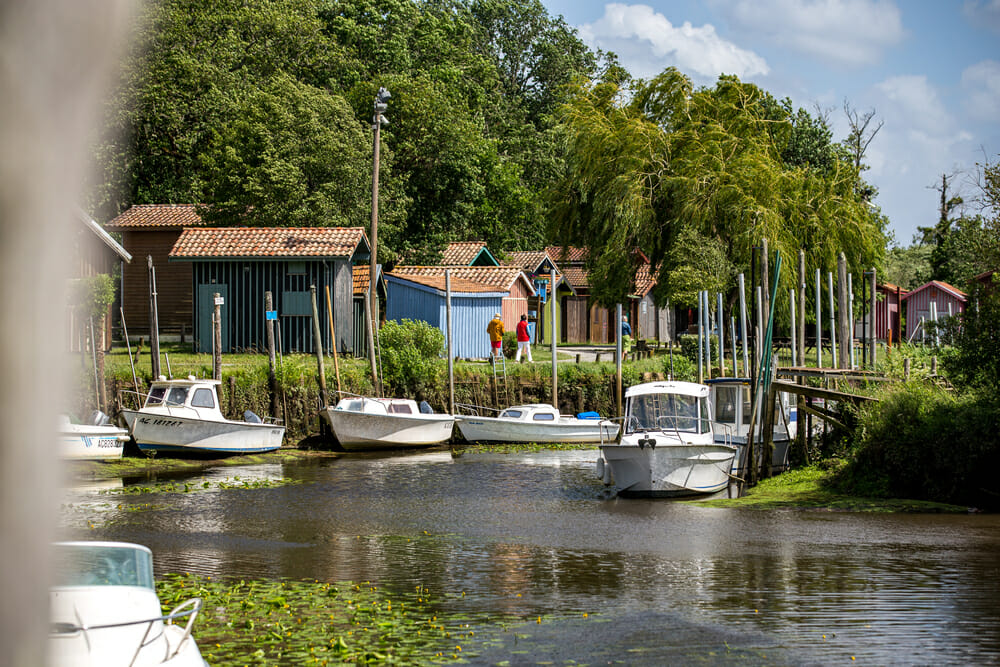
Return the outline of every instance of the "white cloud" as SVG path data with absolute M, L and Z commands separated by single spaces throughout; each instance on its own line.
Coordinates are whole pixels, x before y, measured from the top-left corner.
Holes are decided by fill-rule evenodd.
M 992 60 L 985 60 L 969 67 L 962 72 L 961 83 L 966 95 L 965 105 L 968 112 L 973 118 L 985 121 L 996 121 L 1000 116 L 1000 62 Z
M 628 70 L 638 77 L 650 78 L 672 64 L 686 74 L 712 81 L 721 74 L 734 74 L 742 78 L 767 74 L 769 69 L 765 60 L 756 54 L 721 38 L 710 23 L 696 28 L 688 22 L 676 27 L 663 15 L 644 5 L 608 4 L 602 17 L 598 21 L 580 26 L 579 34 L 591 47 L 616 52 Z
M 971 24 L 977 27 L 984 26 L 995 32 L 1000 33 L 1000 0 L 969 0 L 963 4 L 963 13 Z
M 819 58 L 827 62 L 855 67 L 877 63 L 884 50 L 897 44 L 905 37 L 900 11 L 891 0 L 714 0 L 711 4 L 727 16 L 736 28 L 763 35 L 771 41 L 787 48 Z

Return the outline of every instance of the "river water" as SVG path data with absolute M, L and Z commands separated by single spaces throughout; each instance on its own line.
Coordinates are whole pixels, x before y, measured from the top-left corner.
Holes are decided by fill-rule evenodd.
M 82 489 L 68 491 L 61 529 L 65 537 L 135 541 L 153 549 L 158 573 L 193 572 L 225 578 L 296 579 L 371 581 L 388 590 L 411 591 L 422 585 L 440 594 L 442 611 L 479 615 L 515 615 L 527 622 L 504 643 L 486 650 L 475 661 L 481 664 L 606 663 L 648 665 L 704 663 L 753 664 L 1000 664 L 1000 516 L 729 510 L 669 501 L 614 498 L 593 475 L 594 451 L 500 454 L 438 450 L 388 455 L 356 454 L 310 462 L 210 469 L 180 480 L 193 492 L 109 495 Z M 213 479 L 294 481 L 269 488 L 218 489 Z

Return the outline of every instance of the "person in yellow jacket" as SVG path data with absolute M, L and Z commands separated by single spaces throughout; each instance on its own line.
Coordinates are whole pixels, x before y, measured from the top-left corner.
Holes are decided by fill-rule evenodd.
M 491 355 L 490 359 L 492 364 L 502 353 L 502 340 L 504 332 L 504 327 L 500 313 L 496 313 L 494 317 L 489 323 L 486 330 L 489 336 L 491 344 Z

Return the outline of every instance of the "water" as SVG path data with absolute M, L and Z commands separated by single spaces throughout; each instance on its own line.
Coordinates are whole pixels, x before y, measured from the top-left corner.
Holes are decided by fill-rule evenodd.
M 533 664 L 540 661 L 637 664 L 712 662 L 763 664 L 822 664 L 857 661 L 871 664 L 1000 663 L 1000 517 L 992 515 L 898 515 L 789 511 L 735 511 L 667 501 L 614 498 L 593 475 L 594 451 L 517 454 L 467 453 L 459 457 L 437 450 L 411 454 L 347 456 L 304 464 L 272 464 L 210 470 L 184 480 L 193 486 L 234 477 L 244 480 L 295 480 L 295 484 L 266 488 L 135 495 L 95 495 L 93 489 L 70 492 L 63 519 L 66 536 L 135 541 L 153 548 L 158 572 L 195 572 L 216 577 L 372 581 L 389 590 L 411 591 L 419 584 L 441 595 L 443 611 L 493 615 L 513 614 L 530 622 L 476 661 Z

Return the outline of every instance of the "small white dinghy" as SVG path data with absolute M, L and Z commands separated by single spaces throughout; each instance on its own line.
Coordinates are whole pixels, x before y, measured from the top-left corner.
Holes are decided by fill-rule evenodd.
M 408 399 L 350 396 L 340 400 L 336 405 L 323 408 L 322 415 L 328 422 L 341 447 L 348 451 L 410 448 L 435 445 L 447 441 L 451 437 L 455 420 L 451 414 L 434 413 L 425 401 L 418 405 L 414 400 Z
M 99 411 L 93 411 L 89 424 L 74 423 L 67 414 L 59 415 L 58 433 L 60 457 L 65 460 L 91 460 L 96 461 L 121 459 L 123 455 L 124 445 L 130 438 L 128 431 L 110 424 L 107 415 Z
M 54 544 L 55 579 L 50 591 L 50 628 L 47 663 L 51 667 L 202 667 L 206 665 L 191 634 L 192 628 L 201 606 L 201 599 L 191 598 L 164 616 L 155 590 L 151 551 L 143 545 L 115 542 L 64 542 Z
M 626 410 L 625 429 L 620 442 L 601 445 L 601 456 L 597 462 L 597 475 L 608 485 L 613 483 L 620 495 L 663 497 L 694 496 L 716 493 L 727 488 L 737 448 L 731 444 L 716 442 L 713 430 L 709 387 L 694 383 L 669 381 L 640 384 L 626 390 Z
M 509 442 L 532 443 L 601 443 L 613 441 L 618 435 L 619 425 L 607 420 L 602 420 L 596 415 L 585 417 L 562 415 L 550 404 L 527 404 L 512 406 L 504 410 L 496 417 L 487 417 L 460 415 L 456 416 L 456 423 L 464 438 L 472 443 Z
M 143 451 L 159 451 L 172 453 L 227 454 L 268 452 L 280 448 L 286 427 L 278 421 L 268 418 L 262 419 L 249 412 L 245 413 L 245 421 L 226 419 L 221 412 L 217 389 L 220 381 L 212 379 L 197 379 L 191 376 L 185 379 L 166 379 L 162 377 L 152 383 L 148 395 L 138 397 L 145 401 L 139 410 L 123 409 L 121 412 L 138 447 Z

